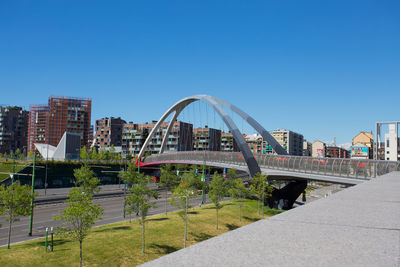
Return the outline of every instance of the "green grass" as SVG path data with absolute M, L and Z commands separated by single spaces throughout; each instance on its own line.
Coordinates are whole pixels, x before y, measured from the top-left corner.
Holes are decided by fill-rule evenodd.
M 157 215 L 149 217 L 146 226 L 146 253 L 141 253 L 141 227 L 135 220 L 111 224 L 94 228 L 87 238 L 83 241 L 83 266 L 134 266 L 157 258 L 183 248 L 184 226 L 183 220 L 178 215 L 176 211 L 167 215 Z M 0 248 L 0 266 L 79 266 L 79 243 L 56 237 L 55 242 L 54 252 L 45 253 L 44 238 L 13 245 L 9 251 L 5 246 Z M 224 203 L 225 205 L 219 212 L 219 231 L 215 227 L 216 215 L 215 210 L 212 205 L 194 208 L 190 210 L 188 229 L 188 246 L 261 219 L 257 212 L 257 202 L 253 200 L 247 200 L 242 210 L 243 219 L 240 223 L 238 219 L 238 207 L 230 201 Z M 265 208 L 265 219 L 282 211 Z
M 7 178 L 9 177 L 9 173 L 12 173 L 13 169 L 13 161 L 11 160 L 7 160 L 9 161 L 1 161 L 0 164 L 0 181 L 2 181 Z M 30 164 L 28 163 L 24 163 L 17 161 L 15 163 L 15 173 L 19 172 L 20 171 L 24 168 Z

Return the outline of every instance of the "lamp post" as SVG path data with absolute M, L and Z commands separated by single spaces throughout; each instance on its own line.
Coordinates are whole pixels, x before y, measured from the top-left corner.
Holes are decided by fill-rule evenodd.
M 32 236 L 32 232 L 33 216 L 33 212 L 34 190 L 34 185 L 35 173 L 35 169 L 36 153 L 34 153 L 33 165 L 32 176 L 31 196 L 31 211 L 30 216 L 29 231 L 28 235 L 31 236 Z
M 45 177 L 45 186 L 44 184 L 45 188 L 44 188 L 45 190 L 45 197 L 47 194 L 47 178 L 48 162 L 48 158 L 49 144 L 47 144 L 46 160 L 46 164 Z

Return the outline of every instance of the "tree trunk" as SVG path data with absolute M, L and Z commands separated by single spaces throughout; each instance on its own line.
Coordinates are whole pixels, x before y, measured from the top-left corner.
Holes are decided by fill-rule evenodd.
M 218 208 L 216 208 L 216 228 L 218 231 Z
M 184 241 L 184 248 L 186 248 L 187 232 L 187 215 L 188 199 L 188 192 L 186 195 L 185 211 L 185 226 Z
M 166 188 L 165 191 L 165 215 L 167 215 L 167 200 L 168 188 Z
M 11 233 L 12 223 L 12 219 L 10 215 L 9 227 L 8 238 L 8 244 L 7 248 L 10 249 L 10 243 Z
M 239 221 L 241 221 L 241 204 L 239 204 Z
M 80 242 L 80 267 L 82 267 L 82 241 L 78 241 Z
M 145 222 L 142 218 L 142 253 L 145 253 Z
M 260 201 L 259 199 L 257 203 L 258 211 L 258 215 L 260 215 Z

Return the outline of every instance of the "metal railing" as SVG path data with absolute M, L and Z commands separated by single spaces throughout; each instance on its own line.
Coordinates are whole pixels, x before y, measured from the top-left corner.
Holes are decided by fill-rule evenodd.
M 317 158 L 301 156 L 289 156 L 266 154 L 255 154 L 254 156 L 260 168 L 266 168 L 293 172 L 297 172 L 329 176 L 348 178 L 353 178 L 367 180 L 390 172 L 399 170 L 400 162 L 392 161 L 383 161 L 356 159 L 328 158 Z M 225 163 L 240 166 L 247 166 L 242 154 L 243 153 L 237 152 L 192 151 L 188 152 L 166 152 L 162 154 L 155 154 L 148 157 L 144 158 L 143 163 L 169 161 L 184 161 L 210 162 Z

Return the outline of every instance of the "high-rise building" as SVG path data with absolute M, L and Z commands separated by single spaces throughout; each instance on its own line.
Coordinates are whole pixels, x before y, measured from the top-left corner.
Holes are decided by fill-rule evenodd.
M 28 126 L 28 151 L 34 151 L 35 149 L 34 143 L 48 143 L 47 137 L 46 133 L 47 133 L 48 122 L 49 112 L 49 107 L 46 105 L 30 105 L 29 117 Z
M 89 147 L 91 139 L 90 136 L 91 109 L 91 99 L 87 98 L 59 97 L 57 96 L 49 96 L 48 105 L 31 105 L 29 119 L 28 150 L 34 150 L 34 143 L 46 143 L 56 147 L 66 131 L 79 134 L 81 137 L 81 147 L 85 146 Z
M 125 123 L 126 125 L 126 121 L 120 118 L 116 118 L 110 117 L 112 118 L 103 118 L 99 120 L 96 120 L 95 129 L 95 146 L 99 148 L 108 148 L 113 145 L 114 147 L 118 146 L 122 146 L 122 130 Z
M 6 107 L 0 106 L 0 153 L 8 153 L 15 152 L 18 148 L 24 154 L 27 150 L 28 112 L 24 110 L 20 107 L 12 106 L 8 106 Z
M 312 143 L 312 157 L 317 157 L 321 158 L 326 157 L 326 144 L 324 142 L 317 140 Z
M 283 129 L 272 131 L 271 134 L 277 141 L 287 152 L 289 155 L 293 155 L 302 156 L 303 154 L 303 135 L 300 134 L 289 130 Z
M 206 127 L 204 128 L 197 128 L 193 130 L 193 150 L 198 151 L 220 151 L 221 149 L 221 130 Z
M 234 138 L 233 137 L 232 133 L 224 133 L 224 131 L 221 135 L 221 151 L 226 152 L 239 152 L 240 150 Z
M 122 147 L 124 154 L 137 155 L 140 151 L 149 134 L 157 122 L 153 121 L 152 123 L 136 124 L 131 122 L 123 125 L 122 140 Z M 164 151 L 193 151 L 193 125 L 182 121 L 178 121 L 173 123 L 171 130 L 167 138 Z M 169 122 L 165 122 L 160 125 L 158 130 L 154 135 L 147 148 L 147 152 L 154 154 L 160 152 L 162 141 L 166 133 Z

